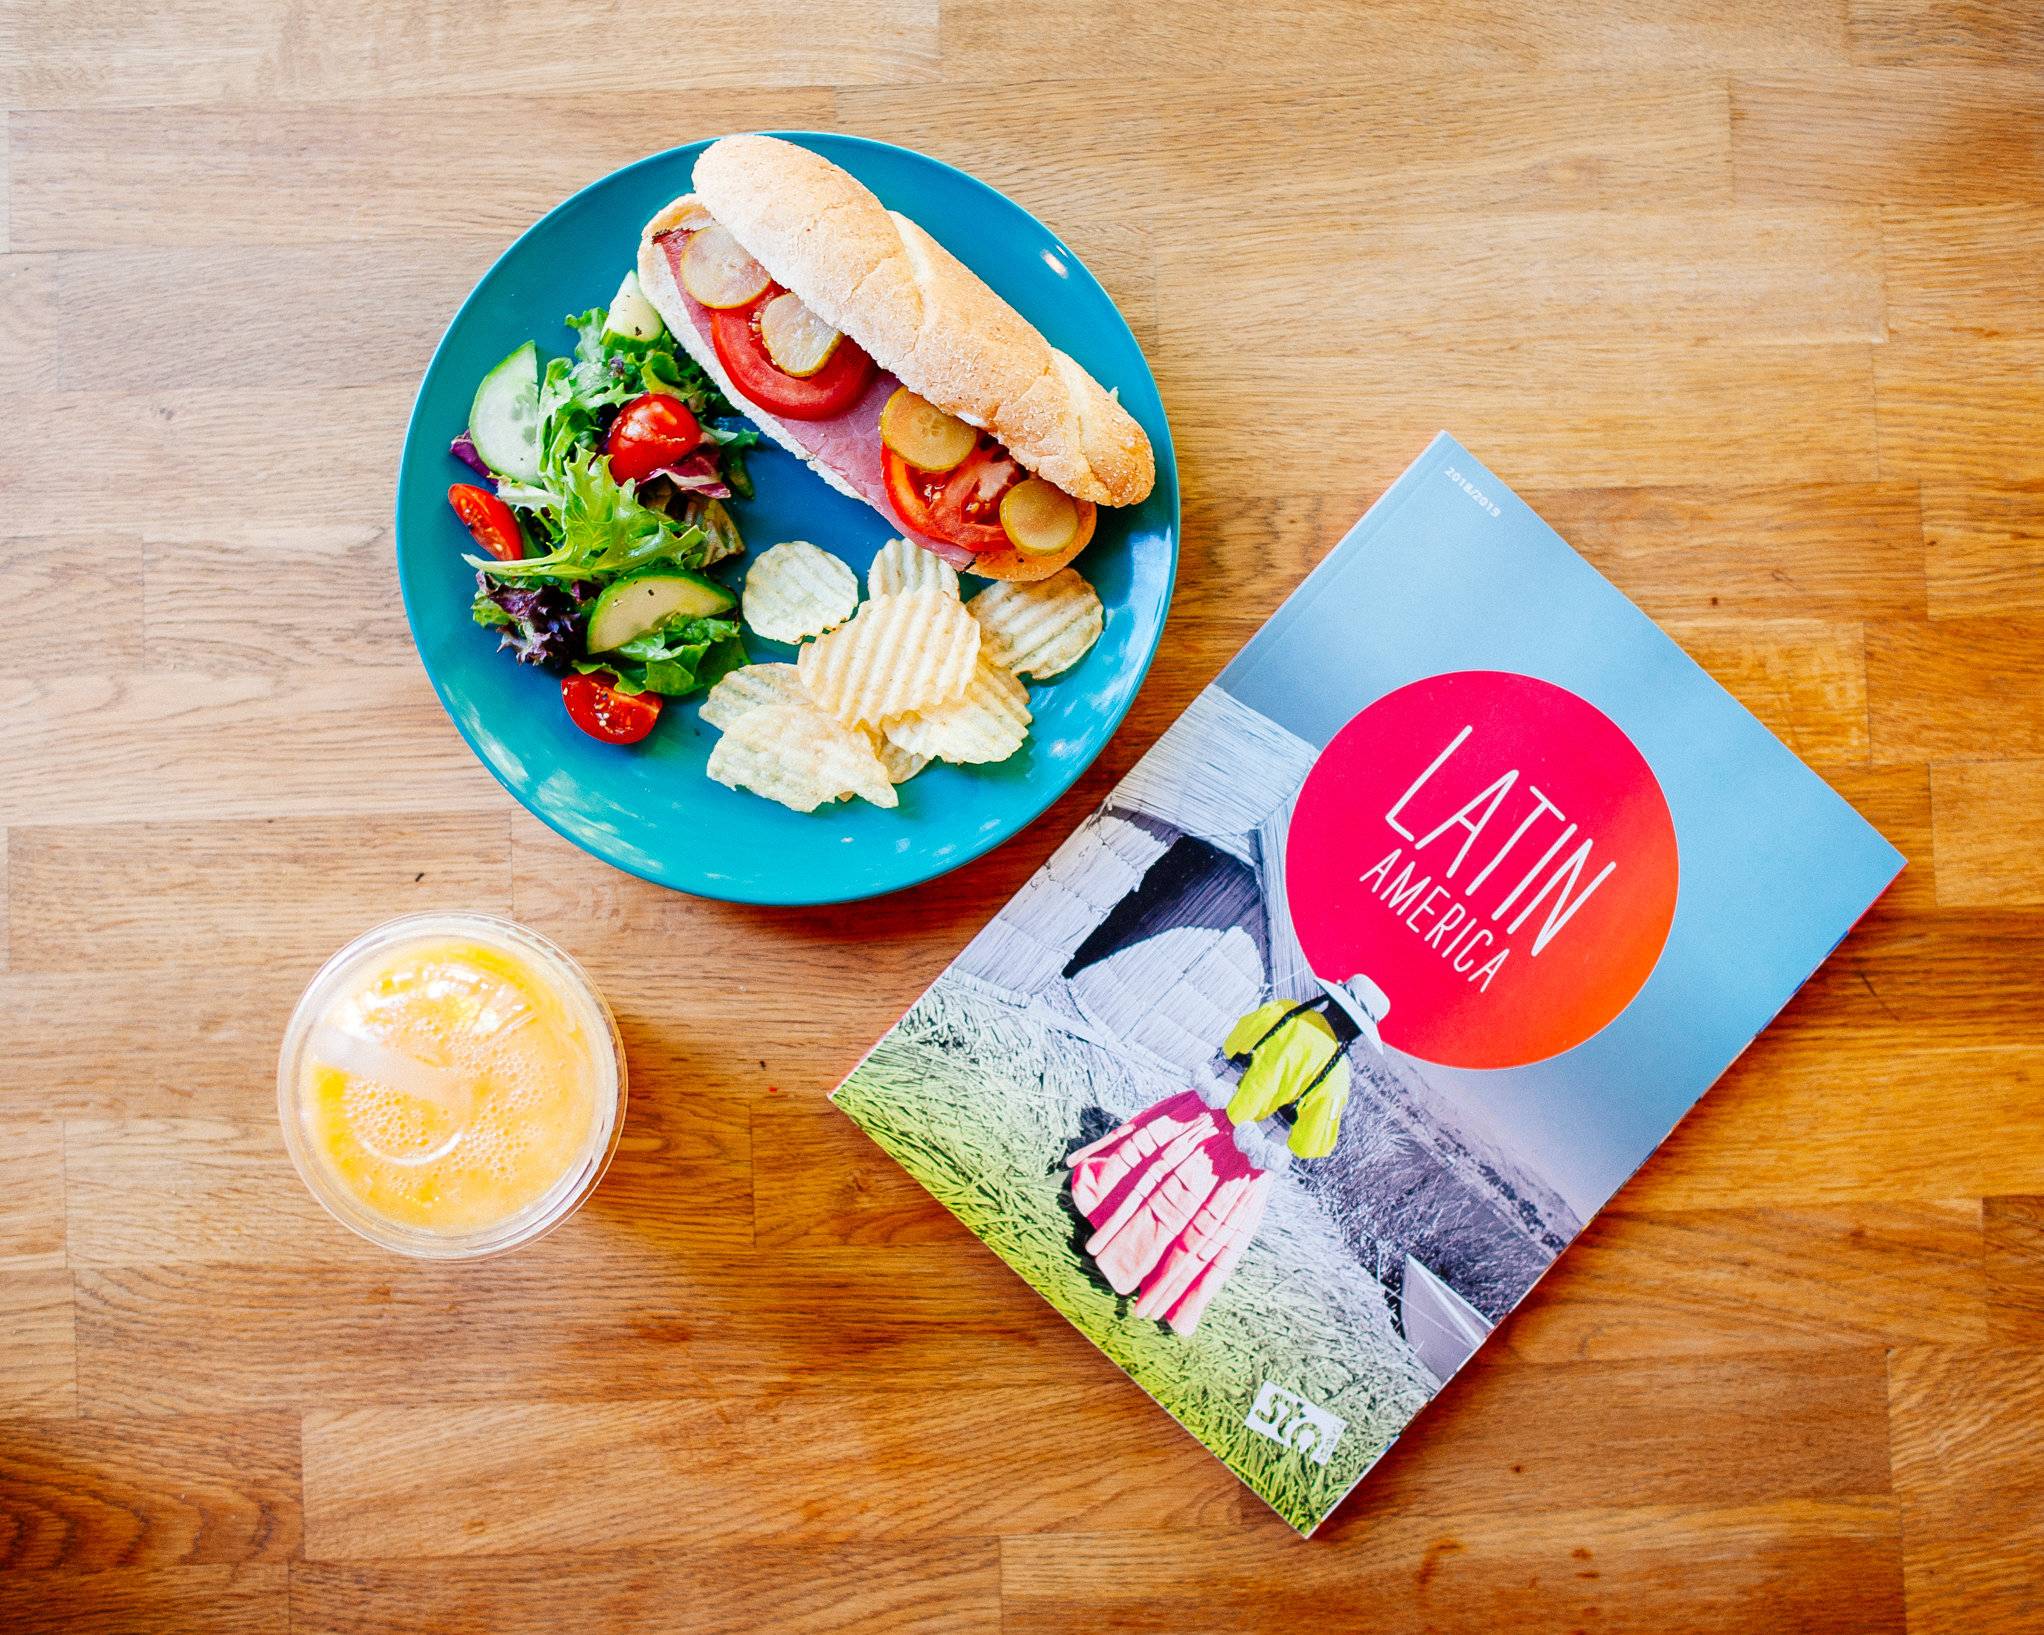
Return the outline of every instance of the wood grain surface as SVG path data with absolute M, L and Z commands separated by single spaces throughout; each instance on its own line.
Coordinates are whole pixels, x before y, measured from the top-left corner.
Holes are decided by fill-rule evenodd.
M 14 1632 L 1147 1631 L 2039 1632 L 2044 1630 L 2044 18 L 2034 0 L 1412 0 L 1143 6 L 1088 0 L 734 0 L 694 7 L 453 0 L 0 0 L 0 530 L 12 610 L 0 659 L 0 1627 Z M 1454 430 L 1908 852 L 1903 879 L 1315 1541 L 1301 1544 L 823 1102 L 825 1093 L 1442 425 Z M 517 809 L 466 752 L 420 674 L 398 607 L 388 519 L 404 414 L 440 326 L 506 240 L 571 190 L 650 150 L 744 127 L 830 127 L 907 143 L 979 173 L 1049 221 L 1100 273 L 1149 350 L 1177 434 L 1188 506 L 1182 580 L 1157 664 L 1128 723 L 1067 800 L 999 852 L 922 889 L 851 910 L 756 911 L 670 896 L 581 856 Z M 569 1229 L 507 1260 L 460 1271 L 401 1264 L 331 1226 L 293 1177 L 274 1128 L 274 1050 L 296 992 L 334 945 L 398 911 L 454 904 L 516 914 L 580 954 L 619 1009 L 632 1063 L 632 1115 L 611 1177 Z

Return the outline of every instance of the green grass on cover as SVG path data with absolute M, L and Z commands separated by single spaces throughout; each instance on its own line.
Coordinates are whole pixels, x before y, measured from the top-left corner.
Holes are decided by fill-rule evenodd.
M 1423 1405 L 1434 1386 L 1392 1326 L 1381 1295 L 1316 1203 L 1289 1178 L 1281 1176 L 1258 1236 L 1189 1339 L 1127 1314 L 1128 1304 L 1091 1275 L 1074 1242 L 1076 1218 L 1065 1200 L 1062 1160 L 1087 1105 L 1104 1104 L 1118 1118 L 1184 1086 L 1163 1079 L 1138 1084 L 1120 1058 L 1039 1024 L 955 973 L 926 995 L 838 1091 L 836 1104 L 1294 1527 L 1309 1532 Z M 1268 1378 L 1343 1417 L 1347 1427 L 1326 1467 L 1249 1430 L 1243 1421 L 1259 1384 Z

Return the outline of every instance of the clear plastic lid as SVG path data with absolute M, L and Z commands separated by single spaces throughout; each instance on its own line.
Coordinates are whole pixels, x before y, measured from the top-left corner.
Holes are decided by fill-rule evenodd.
M 308 985 L 286 1029 L 279 1060 L 278 1104 L 285 1145 L 307 1188 L 342 1224 L 388 1250 L 427 1259 L 479 1259 L 531 1242 L 571 1216 L 598 1183 L 616 1150 L 626 1105 L 626 1067 L 615 1020 L 601 993 L 576 961 L 551 941 L 504 918 L 480 913 L 430 912 L 394 919 L 360 936 L 334 955 Z M 520 1046 L 520 1029 L 544 1026 L 556 1056 L 575 1072 L 573 1086 L 549 1085 Z M 408 973 L 420 973 L 416 990 L 432 1008 L 433 1029 L 385 1025 Z M 435 1195 L 480 1177 L 488 1189 L 447 1220 L 432 1219 Z M 378 1182 L 398 1178 L 388 1207 L 378 1207 Z M 492 1196 L 511 1200 L 501 1214 L 491 1211 Z

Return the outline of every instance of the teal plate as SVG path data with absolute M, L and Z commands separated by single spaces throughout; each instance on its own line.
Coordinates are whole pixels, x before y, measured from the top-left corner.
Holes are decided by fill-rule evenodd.
M 1065 791 L 1098 754 L 1131 706 L 1161 636 L 1176 571 L 1181 502 L 1169 430 L 1153 377 L 1129 328 L 1094 276 L 1040 221 L 988 185 L 938 161 L 891 145 L 837 134 L 783 133 L 849 169 L 891 206 L 919 221 L 1047 335 L 1111 388 L 1146 430 L 1157 454 L 1157 486 L 1139 507 L 1102 509 L 1096 538 L 1075 564 L 1096 587 L 1106 611 L 1104 636 L 1072 672 L 1030 687 L 1034 724 L 1023 751 L 995 767 L 932 766 L 903 787 L 895 811 L 851 800 L 804 815 L 710 781 L 704 766 L 717 734 L 698 720 L 696 700 L 672 701 L 644 744 L 622 749 L 587 738 L 565 716 L 556 678 L 515 662 L 468 616 L 474 577 L 461 558 L 470 543 L 444 498 L 466 471 L 447 454 L 483 373 L 522 341 L 536 338 L 544 357 L 569 350 L 563 316 L 605 303 L 634 259 L 643 223 L 688 187 L 701 142 L 637 161 L 583 190 L 546 215 L 504 253 L 459 309 L 428 366 L 407 430 L 397 488 L 396 547 L 404 603 L 418 652 L 443 706 L 478 757 L 523 806 L 578 846 L 628 872 L 695 895 L 766 904 L 815 904 L 863 898 L 918 884 L 977 857 L 1023 828 Z M 784 539 L 809 539 L 840 555 L 861 573 L 891 532 L 876 512 L 832 489 L 794 458 L 773 447 L 748 457 L 758 497 L 732 506 L 753 553 Z M 791 649 L 747 637 L 756 659 L 789 658 Z

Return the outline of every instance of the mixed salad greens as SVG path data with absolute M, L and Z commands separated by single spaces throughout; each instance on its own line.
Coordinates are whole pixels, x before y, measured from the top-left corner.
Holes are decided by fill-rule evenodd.
M 637 742 L 656 724 L 662 699 L 698 692 L 747 662 L 736 616 L 737 594 L 705 571 L 744 552 L 744 543 L 723 500 L 752 493 L 743 451 L 760 440 L 695 363 L 677 348 L 629 274 L 610 305 L 565 319 L 576 338 L 573 353 L 541 363 L 536 343 L 526 342 L 490 371 L 477 389 L 468 428 L 449 449 L 484 481 L 451 485 L 448 499 L 480 549 L 466 558 L 478 575 L 471 616 L 519 660 L 561 675 L 564 702 L 578 727 L 609 743 Z

